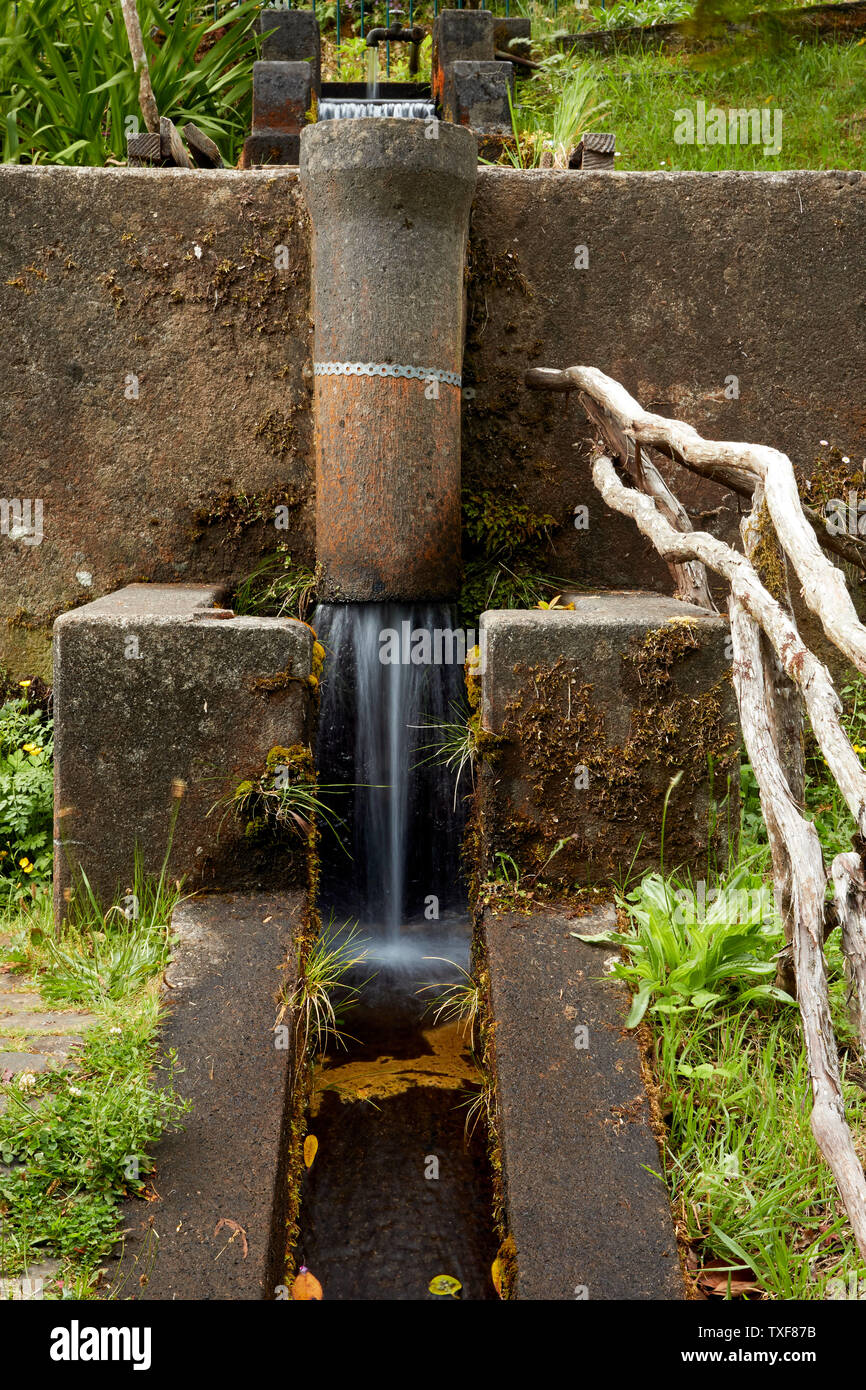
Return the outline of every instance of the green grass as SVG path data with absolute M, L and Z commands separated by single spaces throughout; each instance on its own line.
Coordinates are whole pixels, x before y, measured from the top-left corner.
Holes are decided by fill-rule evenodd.
M 285 547 L 264 558 L 252 573 L 239 583 L 232 600 L 235 613 L 281 617 L 286 616 L 306 621 L 316 603 L 319 578 L 317 571 L 302 563 L 294 561 Z
M 58 1283 L 45 1287 L 45 1298 L 96 1297 L 102 1264 L 119 1240 L 118 1205 L 127 1196 L 143 1195 L 152 1163 L 147 1149 L 167 1130 L 178 1126 L 187 1107 L 174 1090 L 175 1056 L 162 1054 L 156 1035 L 161 1015 L 157 983 L 170 955 L 170 915 L 178 897 L 176 887 L 145 879 L 138 870 L 134 881 L 135 907 L 128 895 L 106 915 L 92 910 L 86 893 L 64 928 L 54 929 L 49 905 L 43 898 L 27 914 L 15 908 L 0 918 L 0 958 L 36 982 L 47 1005 L 86 1006 L 99 1020 L 87 1033 L 76 1070 L 30 1075 L 2 1087 L 8 1104 L 0 1119 L 0 1161 L 10 1169 L 0 1173 L 0 1267 L 5 1275 L 23 1274 L 49 1256 L 63 1261 Z M 156 1067 L 162 1072 L 158 1089 L 153 1080 Z
M 120 4 L 113 0 L 30 0 L 15 7 L 13 0 L 0 0 L 0 135 L 4 162 L 100 165 L 126 158 L 126 137 L 136 122 L 144 130 L 138 99 L 138 76 L 134 73 Z M 220 0 L 217 24 L 212 5 L 204 0 L 137 0 L 157 107 L 179 125 L 191 119 L 216 141 L 226 162 L 234 163 L 250 126 L 252 66 L 257 50 L 251 25 L 260 6 L 251 0 L 236 8 Z
M 593 60 L 601 95 L 611 104 L 601 124 L 617 134 L 617 170 L 762 170 L 808 168 L 862 169 L 866 155 L 866 45 L 843 46 L 787 43 L 774 52 L 742 58 L 734 67 L 703 66 L 701 60 L 660 54 L 635 55 Z M 780 153 L 765 157 L 759 145 L 691 145 L 674 143 L 675 111 L 694 108 L 700 98 L 708 107 L 778 109 L 782 112 L 782 143 Z

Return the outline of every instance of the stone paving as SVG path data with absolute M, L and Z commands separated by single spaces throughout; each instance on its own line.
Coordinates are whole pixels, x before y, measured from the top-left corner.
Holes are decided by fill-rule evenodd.
M 0 1115 L 6 1109 L 9 1088 L 21 1085 L 21 1078 L 51 1070 L 76 1068 L 76 1050 L 83 1044 L 85 1032 L 99 1021 L 93 1015 L 80 1010 L 59 1008 L 43 1000 L 36 981 L 2 960 L 3 948 L 7 943 L 0 933 Z M 5 1276 L 0 1270 L 0 1301 L 40 1299 L 45 1284 L 55 1278 L 60 1268 L 60 1261 L 43 1256 L 38 1265 L 31 1265 L 23 1276 Z

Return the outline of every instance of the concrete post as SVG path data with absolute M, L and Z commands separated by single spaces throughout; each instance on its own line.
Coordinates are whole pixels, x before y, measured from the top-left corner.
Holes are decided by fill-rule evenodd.
M 325 598 L 359 601 L 452 598 L 458 586 L 460 539 L 460 418 L 464 312 L 463 276 L 470 207 L 477 173 L 476 142 L 471 131 L 427 120 L 361 119 L 322 122 L 302 132 L 300 176 L 314 228 L 315 395 L 317 478 L 317 555 L 325 570 Z

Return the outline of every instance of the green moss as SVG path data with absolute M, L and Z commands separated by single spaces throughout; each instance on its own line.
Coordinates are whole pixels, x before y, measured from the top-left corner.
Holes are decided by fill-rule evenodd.
M 757 517 L 757 536 L 750 558 L 762 583 L 769 593 L 781 603 L 786 604 L 788 599 L 787 564 L 772 522 L 766 501 L 764 499 Z
M 799 491 L 803 502 L 818 510 L 823 510 L 830 500 L 846 498 L 849 492 L 857 490 L 862 497 L 866 488 L 866 473 L 863 468 L 854 466 L 850 459 L 846 460 L 839 448 L 832 446 L 816 457 L 808 473 L 798 478 Z
M 281 459 L 292 450 L 294 442 L 294 431 L 293 418 L 297 413 L 297 407 L 291 406 L 287 413 L 275 408 L 268 411 L 261 421 L 257 423 L 254 431 L 255 437 L 263 440 L 271 452 Z
M 727 673 L 709 690 L 693 694 L 686 678 L 675 681 L 676 671 L 700 645 L 694 625 L 677 619 L 650 633 L 623 658 L 623 702 L 631 711 L 627 736 L 622 744 L 609 741 L 605 715 L 588 683 L 578 684 L 562 657 L 551 665 L 515 666 L 522 691 L 507 703 L 503 727 L 502 778 L 482 778 L 485 868 L 491 869 L 499 852 L 513 857 L 520 870 L 519 890 L 537 896 L 583 894 L 589 889 L 587 875 L 604 884 L 628 868 L 640 841 L 640 862 L 658 861 L 663 802 L 673 775 L 682 773 L 674 804 L 687 807 L 706 797 L 708 776 L 724 789 L 737 759 L 737 734 L 725 712 Z M 692 816 L 671 814 L 666 827 L 666 856 L 671 863 L 693 861 L 701 833 Z M 526 788 L 523 804 L 515 809 L 506 790 L 510 778 Z M 578 791 L 573 784 L 577 769 L 586 769 L 587 788 Z M 577 794 L 589 798 L 578 819 L 574 812 Z
M 306 499 L 281 488 L 274 488 L 249 494 L 242 491 L 216 494 L 193 513 L 194 528 L 199 535 L 210 527 L 225 526 L 229 535 L 236 537 L 253 526 L 265 524 L 273 524 L 277 508 L 283 506 L 291 510 L 300 507 Z

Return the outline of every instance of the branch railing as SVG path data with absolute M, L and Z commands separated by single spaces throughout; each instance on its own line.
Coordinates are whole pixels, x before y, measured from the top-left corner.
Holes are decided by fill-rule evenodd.
M 593 367 L 573 366 L 562 371 L 539 368 L 526 372 L 525 384 L 533 390 L 575 391 L 598 435 L 592 461 L 592 482 L 612 509 L 632 519 L 669 567 L 677 596 L 716 612 L 707 577 L 708 569 L 726 581 L 733 656 L 733 680 L 746 749 L 756 778 L 772 857 L 775 899 L 785 930 L 802 1019 L 813 1097 L 811 1125 L 815 1139 L 838 1184 L 861 1255 L 866 1259 L 866 1177 L 845 1116 L 838 1048 L 831 1021 L 824 940 L 836 924 L 855 996 L 859 1045 L 866 1052 L 866 774 L 841 722 L 841 703 L 827 668 L 802 641 L 787 595 L 787 566 L 790 562 L 806 605 L 816 614 L 830 642 L 858 669 L 866 674 L 866 630 L 856 614 L 844 577 L 821 547 L 839 552 L 818 514 L 803 509 L 790 459 L 777 450 L 758 445 L 705 440 L 691 426 L 644 411 L 623 386 Z M 745 554 L 708 533 L 693 530 L 691 520 L 649 456 L 654 449 L 702 477 L 727 486 L 753 503 L 742 526 Z M 802 808 L 802 717 L 805 708 L 820 749 L 857 826 L 850 851 L 836 855 L 827 871 L 817 830 Z M 781 572 L 772 594 L 760 574 L 755 537 L 769 530 Z M 863 566 L 857 545 L 840 557 Z

